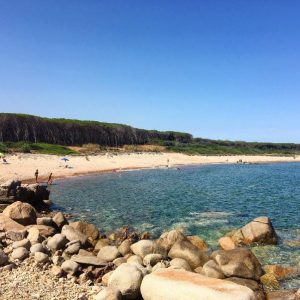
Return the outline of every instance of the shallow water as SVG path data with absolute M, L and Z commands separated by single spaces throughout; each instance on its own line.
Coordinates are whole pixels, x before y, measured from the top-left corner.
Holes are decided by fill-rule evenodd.
M 210 165 L 195 167 L 184 167 L 180 170 L 172 169 L 161 169 L 145 170 L 80 177 L 58 181 L 57 185 L 51 187 L 51 196 L 56 205 L 67 212 L 74 214 L 76 219 L 84 219 L 95 224 L 107 233 L 124 225 L 130 225 L 140 231 L 150 231 L 155 237 L 164 231 L 174 228 L 183 229 L 186 234 L 196 234 L 206 239 L 213 249 L 217 246 L 217 239 L 230 230 L 241 226 L 256 217 L 265 215 L 271 218 L 274 226 L 281 239 L 279 246 L 255 247 L 253 250 L 263 263 L 276 263 L 292 265 L 298 265 L 300 258 L 300 247 L 291 246 L 289 240 L 300 240 L 300 163 L 244 165 Z M 299 279 L 286 281 L 285 286 L 294 287 L 300 287 Z

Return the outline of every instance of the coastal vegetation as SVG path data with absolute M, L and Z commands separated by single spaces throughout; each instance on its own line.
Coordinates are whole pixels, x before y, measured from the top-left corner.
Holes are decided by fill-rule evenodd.
M 144 152 L 148 151 L 155 152 L 177 152 L 192 155 L 267 155 L 296 155 L 300 154 L 300 144 L 284 143 L 266 143 L 235 141 L 214 140 L 199 138 L 195 138 L 189 133 L 170 131 L 144 130 L 121 124 L 67 119 L 56 119 L 44 118 L 31 115 L 20 114 L 0 113 L 0 152 L 21 152 L 26 153 L 31 152 L 35 153 L 65 155 L 76 154 L 79 152 L 92 152 L 96 153 L 105 151 L 112 152 Z M 74 150 L 77 146 L 78 150 Z

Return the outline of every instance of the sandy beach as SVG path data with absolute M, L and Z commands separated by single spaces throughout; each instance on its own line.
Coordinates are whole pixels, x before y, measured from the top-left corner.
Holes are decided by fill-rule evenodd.
M 288 162 L 300 162 L 300 156 L 295 157 L 275 156 L 192 156 L 176 153 L 131 153 L 114 155 L 110 153 L 92 156 L 68 156 L 69 160 L 65 163 L 60 156 L 36 154 L 23 154 L 7 155 L 6 158 L 9 163 L 0 165 L 0 183 L 13 179 L 26 180 L 32 181 L 34 177 L 35 170 L 38 169 L 40 178 L 45 180 L 52 171 L 54 179 L 97 173 L 115 171 L 121 171 L 133 169 L 154 168 L 165 168 L 169 162 L 169 167 L 184 165 L 217 164 L 235 163 L 239 161 L 250 163 L 265 163 Z

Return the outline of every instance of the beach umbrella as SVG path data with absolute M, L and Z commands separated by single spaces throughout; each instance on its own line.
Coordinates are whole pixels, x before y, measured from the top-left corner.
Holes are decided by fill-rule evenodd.
M 66 161 L 64 162 L 69 161 L 69 159 L 65 157 L 64 157 L 60 159 L 64 161 Z

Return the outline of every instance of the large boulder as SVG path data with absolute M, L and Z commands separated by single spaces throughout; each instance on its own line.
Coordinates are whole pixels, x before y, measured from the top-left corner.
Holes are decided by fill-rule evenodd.
M 271 221 L 268 217 L 259 217 L 237 230 L 232 232 L 230 235 L 231 238 L 236 245 L 244 245 L 259 244 L 263 245 L 270 244 L 277 244 L 278 238 Z
M 205 253 L 199 249 L 189 241 L 187 240 L 180 240 L 173 245 L 169 252 L 168 256 L 172 258 L 181 258 L 186 260 L 191 267 L 191 268 L 195 269 L 198 267 L 203 265 L 208 259 Z
M 141 240 L 137 242 L 133 244 L 132 244 L 130 248 L 134 254 L 139 256 L 143 258 L 147 255 L 153 253 L 154 253 L 155 247 L 155 242 L 151 240 Z
M 2 213 L 0 213 L 0 231 L 6 231 L 15 230 L 13 231 L 20 230 L 25 230 L 25 227 L 22 225 L 13 220 Z
M 149 275 L 145 276 L 141 286 L 141 292 L 144 300 L 155 300 L 159 299 L 168 300 L 188 300 L 197 299 L 214 300 L 218 299 L 227 300 L 254 300 L 256 299 L 253 291 L 245 286 L 238 285 L 234 283 L 218 279 L 211 278 L 194 273 L 182 270 L 166 269 L 161 269 Z
M 258 280 L 262 276 L 263 272 L 261 265 L 253 253 L 249 249 L 243 248 L 236 248 L 238 249 L 228 250 L 229 251 L 222 250 L 216 251 L 212 253 L 212 257 L 226 277 L 238 277 L 242 278 Z
M 82 221 L 77 221 L 79 222 L 73 222 L 69 224 L 72 227 L 76 230 L 80 232 L 89 238 L 93 239 L 91 240 L 96 240 L 99 236 L 99 231 L 95 225 L 87 223 Z
M 143 273 L 136 265 L 132 264 L 124 263 L 119 266 L 110 276 L 108 280 L 108 287 L 115 287 L 119 289 L 124 299 L 136 299 L 140 294 L 140 288 L 142 281 L 143 277 Z
M 75 229 L 69 225 L 64 225 L 62 228 L 61 233 L 64 234 L 69 241 L 78 240 L 80 240 L 81 244 L 84 245 L 86 244 L 87 240 L 87 236 Z
M 17 222 L 23 225 L 27 225 L 34 224 L 36 223 L 36 219 L 37 217 L 35 209 L 30 204 L 21 202 L 22 201 L 17 201 L 15 202 L 4 209 L 3 214 L 8 217 Z

